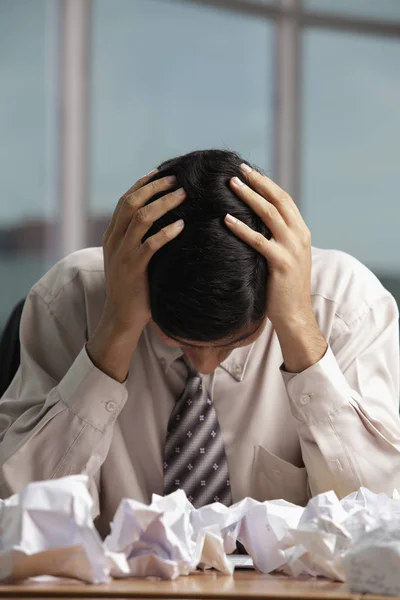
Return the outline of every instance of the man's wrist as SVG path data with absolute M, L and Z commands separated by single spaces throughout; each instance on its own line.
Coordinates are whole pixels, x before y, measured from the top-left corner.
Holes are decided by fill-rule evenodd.
M 128 375 L 131 361 L 144 327 L 138 327 L 121 330 L 117 330 L 113 327 L 113 323 L 106 320 L 99 324 L 86 346 L 86 350 L 93 364 L 100 370 L 122 384 L 126 379 Z
M 274 328 L 279 340 L 282 352 L 284 365 L 285 370 L 292 373 L 299 373 L 316 364 L 325 355 L 328 345 L 317 323 L 313 311 L 296 315 L 277 322 L 273 322 Z

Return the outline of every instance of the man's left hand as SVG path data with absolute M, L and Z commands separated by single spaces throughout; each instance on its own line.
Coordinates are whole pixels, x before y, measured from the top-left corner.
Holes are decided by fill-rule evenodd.
M 233 190 L 262 220 L 273 235 L 269 240 L 240 221 L 227 215 L 225 221 L 232 232 L 260 253 L 267 260 L 269 271 L 267 286 L 267 302 L 266 313 L 278 336 L 282 350 L 286 371 L 299 372 L 319 361 L 326 352 L 327 344 L 316 322 L 312 308 L 310 287 L 311 277 L 311 234 L 292 198 L 270 179 L 246 165 L 242 165 L 243 181 L 236 177 L 231 179 L 230 183 Z

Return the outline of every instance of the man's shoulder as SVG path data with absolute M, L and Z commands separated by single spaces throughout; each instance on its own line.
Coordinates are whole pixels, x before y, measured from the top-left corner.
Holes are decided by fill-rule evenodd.
M 356 258 L 342 251 L 336 250 L 312 248 L 312 266 L 311 293 L 314 303 L 318 303 L 318 298 L 334 306 L 335 314 L 349 325 L 355 319 L 361 317 L 363 313 L 375 308 L 381 303 L 396 304 L 391 294 L 384 287 L 374 273 Z
M 47 304 L 51 304 L 55 301 L 67 291 L 72 295 L 75 291 L 79 294 L 104 287 L 104 271 L 103 252 L 101 247 L 95 247 L 77 251 L 63 258 L 57 263 L 33 286 L 32 291 L 40 295 Z

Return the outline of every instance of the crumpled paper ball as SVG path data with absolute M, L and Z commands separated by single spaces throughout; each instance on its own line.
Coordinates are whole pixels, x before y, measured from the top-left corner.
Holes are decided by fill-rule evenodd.
M 105 547 L 108 552 L 125 554 L 131 575 L 136 576 L 153 575 L 168 579 L 174 579 L 181 575 L 187 575 L 200 565 L 204 568 L 214 568 L 225 574 L 232 574 L 233 568 L 227 560 L 219 527 L 210 524 L 194 529 L 191 522 L 191 515 L 196 511 L 187 499 L 183 490 L 179 490 L 165 497 L 154 495 L 152 503 L 148 506 L 133 500 L 125 499 L 121 501 L 111 526 L 111 534 L 105 539 Z M 126 575 L 115 568 L 111 573 L 115 577 Z
M 100 583 L 109 581 L 109 561 L 105 554 L 101 538 L 94 526 L 91 514 L 92 499 L 88 491 L 88 477 L 83 476 L 72 476 L 54 480 L 30 483 L 20 493 L 0 502 L 0 579 L 21 579 L 44 574 L 56 576 L 75 577 L 91 583 Z

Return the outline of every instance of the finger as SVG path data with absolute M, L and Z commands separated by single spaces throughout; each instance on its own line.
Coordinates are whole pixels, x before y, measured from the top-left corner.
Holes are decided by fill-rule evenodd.
M 272 236 L 279 241 L 285 238 L 288 227 L 277 208 L 267 200 L 239 179 L 239 178 L 235 177 L 231 179 L 231 185 L 237 196 L 243 200 L 262 220 L 271 232 Z
M 108 242 L 114 229 L 117 218 L 122 205 L 124 201 L 123 197 L 121 197 L 118 202 L 114 211 L 111 219 L 108 225 L 106 230 L 103 235 L 103 246 L 105 246 Z
M 141 187 L 146 184 L 153 175 L 158 172 L 158 169 L 154 169 L 141 178 L 126 192 L 122 195 L 117 204 L 107 228 L 103 236 L 103 244 L 107 243 L 108 240 L 113 230 L 121 208 L 124 203 L 125 199 L 132 193 Z
M 168 176 L 148 182 L 127 197 L 127 202 L 137 208 L 144 206 L 145 204 L 155 196 L 169 189 L 177 183 L 176 176 Z
M 269 240 L 260 233 L 256 232 L 241 221 L 228 213 L 225 217 L 225 223 L 236 236 L 253 248 L 263 256 L 268 261 L 276 260 L 277 256 L 277 246 L 273 239 Z
M 123 197 L 129 195 L 144 186 L 151 178 L 154 175 L 158 172 L 157 168 L 151 171 L 141 178 L 125 193 Z
M 139 209 L 132 218 L 124 238 L 128 252 L 137 246 L 156 220 L 181 204 L 186 198 L 186 193 L 182 187 L 180 189 L 165 195 L 153 202 Z
M 138 189 L 133 193 L 127 196 L 125 196 L 121 206 L 109 241 L 113 243 L 121 241 L 126 232 L 135 213 L 149 200 L 156 194 L 166 191 L 175 185 L 176 185 L 176 176 L 169 176 L 151 182 Z
M 145 242 L 141 245 L 140 252 L 141 258 L 144 262 L 144 266 L 148 266 L 147 265 L 153 255 L 161 248 L 180 234 L 184 228 L 184 221 L 181 219 L 165 227 L 155 234 L 147 238 Z
M 276 207 L 287 224 L 292 225 L 297 223 L 299 219 L 303 221 L 302 217 L 298 208 L 291 197 L 271 179 L 265 175 L 261 174 L 244 163 L 240 166 L 246 182 L 249 186 L 269 201 Z

